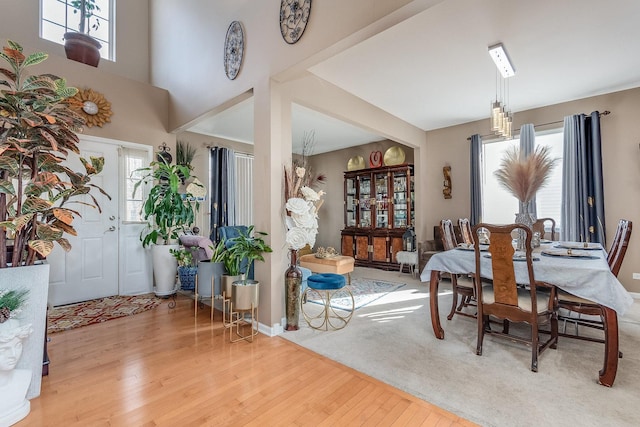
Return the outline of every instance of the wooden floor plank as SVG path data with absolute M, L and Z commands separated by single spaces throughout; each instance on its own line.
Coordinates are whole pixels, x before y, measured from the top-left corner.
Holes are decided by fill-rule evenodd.
M 430 425 L 473 426 L 473 424 L 415 397 L 279 337 L 257 336 L 253 343 L 243 342 L 229 343 L 229 331 L 222 326 L 220 313 L 216 313 L 216 320 L 211 324 L 208 309 L 199 309 L 197 318 L 193 316 L 193 303 L 185 297 L 179 297 L 177 307 L 170 311 L 165 300 L 158 308 L 140 314 L 50 335 L 49 351 L 51 363 L 49 376 L 43 378 L 41 397 L 31 400 L 31 414 L 15 426 L 138 426 L 325 425 Z

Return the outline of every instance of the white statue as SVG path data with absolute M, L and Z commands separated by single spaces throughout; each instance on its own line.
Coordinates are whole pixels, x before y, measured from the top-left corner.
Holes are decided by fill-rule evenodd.
M 24 418 L 30 411 L 30 403 L 25 397 L 30 384 L 32 375 L 31 370 L 21 369 L 15 369 L 22 352 L 22 342 L 34 331 L 30 324 L 20 326 L 16 320 L 11 319 L 0 325 L 0 427 L 9 426 Z

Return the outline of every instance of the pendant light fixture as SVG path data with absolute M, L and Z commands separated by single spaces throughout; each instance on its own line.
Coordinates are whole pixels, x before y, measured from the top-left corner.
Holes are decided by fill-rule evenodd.
M 513 114 L 507 107 L 509 91 L 507 79 L 515 75 L 515 69 L 512 64 L 502 43 L 488 47 L 489 53 L 497 68 L 496 79 L 496 98 L 491 104 L 491 113 L 490 117 L 491 123 L 491 130 L 495 133 L 507 139 L 512 139 L 512 130 Z

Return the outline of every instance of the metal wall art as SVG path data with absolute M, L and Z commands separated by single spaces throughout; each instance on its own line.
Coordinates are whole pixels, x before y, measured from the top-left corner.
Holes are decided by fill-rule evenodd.
M 281 0 L 280 15 L 280 26 L 283 39 L 289 44 L 294 44 L 302 37 L 309 19 L 311 7 L 311 0 Z
M 233 21 L 229 27 L 226 35 L 224 49 L 224 61 L 225 73 L 230 80 L 234 80 L 238 74 L 242 64 L 244 49 L 244 34 L 242 26 L 239 21 Z

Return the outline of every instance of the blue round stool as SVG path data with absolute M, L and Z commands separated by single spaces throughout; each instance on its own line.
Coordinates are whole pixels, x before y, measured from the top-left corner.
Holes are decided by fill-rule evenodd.
M 311 328 L 328 330 L 330 327 L 335 330 L 344 328 L 352 317 L 355 305 L 353 295 L 348 287 L 345 286 L 345 279 L 342 275 L 331 273 L 322 273 L 309 276 L 307 280 L 307 286 L 301 299 L 301 310 L 305 319 Z M 337 296 L 344 298 L 350 298 L 351 304 L 351 308 L 336 308 L 331 305 L 331 299 Z M 323 307 L 317 314 L 313 314 L 316 310 L 312 309 L 309 305 L 316 301 Z

